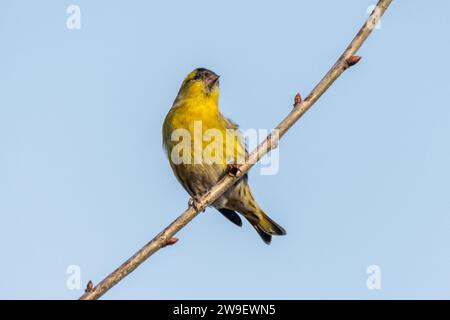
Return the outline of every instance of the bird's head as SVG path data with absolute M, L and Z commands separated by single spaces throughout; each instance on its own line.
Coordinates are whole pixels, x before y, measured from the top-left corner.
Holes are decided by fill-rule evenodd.
M 179 91 L 177 99 L 213 99 L 218 100 L 219 90 L 219 75 L 210 70 L 203 68 L 197 68 L 188 74 L 184 80 Z

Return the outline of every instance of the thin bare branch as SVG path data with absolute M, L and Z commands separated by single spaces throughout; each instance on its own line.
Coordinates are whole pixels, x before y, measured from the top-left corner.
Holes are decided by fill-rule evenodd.
M 173 236 L 208 206 L 217 199 L 228 189 L 234 184 L 260 159 L 271 150 L 277 146 L 278 142 L 278 138 L 274 135 L 270 134 L 257 148 L 250 153 L 248 161 L 240 166 L 237 175 L 226 175 L 208 192 L 196 201 L 196 205 L 189 208 L 185 211 L 175 220 L 125 262 L 92 289 L 86 291 L 79 299 L 86 300 L 98 299 L 112 287 L 134 270 L 142 263 L 154 253 L 167 245 L 175 243 Z M 326 91 L 343 72 L 349 67 L 357 63 L 359 59 L 355 54 L 370 34 L 383 14 L 391 4 L 392 0 L 380 0 L 366 22 L 361 28 L 355 37 L 333 66 L 306 98 L 302 101 L 299 95 L 295 100 L 294 109 L 282 120 L 276 128 L 280 139 Z

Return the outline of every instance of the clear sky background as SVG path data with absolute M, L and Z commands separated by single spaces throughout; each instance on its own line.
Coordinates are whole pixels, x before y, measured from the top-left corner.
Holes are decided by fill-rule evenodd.
M 0 10 L 0 298 L 74 299 L 81 295 L 88 279 L 98 282 L 180 214 L 187 206 L 188 196 L 175 179 L 161 147 L 161 125 L 185 75 L 198 66 L 208 67 L 221 75 L 221 110 L 244 128 L 272 128 L 290 111 L 296 91 L 306 96 L 342 52 L 367 17 L 367 9 L 375 0 L 322 1 L 159 1 L 32 1 L 2 0 Z M 161 250 L 103 297 L 107 299 L 322 298 L 450 298 L 450 103 L 450 54 L 449 21 L 450 1 L 394 1 L 383 20 L 380 30 L 375 30 L 359 53 L 364 60 L 344 74 L 280 143 L 280 170 L 275 176 L 261 176 L 257 167 L 249 174 L 253 192 L 265 211 L 288 230 L 288 236 L 274 238 L 271 246 L 266 246 L 247 223 L 240 230 L 210 208 L 180 232 L 177 245 Z M 66 29 L 66 9 L 71 3 L 81 6 L 81 30 Z M 66 269 L 70 264 L 81 267 L 81 290 L 68 290 Z M 366 267 L 377 264 L 381 270 L 381 290 L 368 290 Z

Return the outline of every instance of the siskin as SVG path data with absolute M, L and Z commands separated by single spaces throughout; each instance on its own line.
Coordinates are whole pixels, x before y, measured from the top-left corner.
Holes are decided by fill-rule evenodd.
M 247 152 L 242 138 L 238 132 L 238 126 L 220 113 L 218 108 L 219 88 L 219 76 L 210 70 L 203 68 L 198 68 L 187 75 L 183 82 L 176 98 L 164 121 L 162 130 L 163 144 L 168 156 L 171 167 L 178 180 L 193 199 L 197 199 L 204 194 L 224 176 L 229 173 L 229 165 L 246 156 Z M 286 231 L 266 215 L 255 200 L 248 184 L 247 174 L 211 205 L 232 222 L 241 227 L 243 222 L 237 213 L 245 217 L 256 230 L 266 244 L 270 244 L 272 235 L 285 235 Z M 209 141 L 205 141 L 205 135 L 208 130 L 222 135 L 222 137 L 215 137 L 215 149 L 205 156 L 205 150 L 214 144 Z M 180 148 L 180 136 L 188 139 L 188 149 Z M 173 134 L 180 131 L 186 133 L 185 136 Z

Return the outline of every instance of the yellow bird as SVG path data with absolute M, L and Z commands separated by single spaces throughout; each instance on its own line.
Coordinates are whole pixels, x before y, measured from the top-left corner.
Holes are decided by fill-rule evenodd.
M 242 137 L 236 124 L 222 115 L 219 111 L 218 105 L 219 95 L 219 75 L 205 68 L 198 68 L 187 75 L 183 82 L 176 98 L 164 121 L 162 130 L 163 144 L 168 156 L 171 167 L 178 180 L 192 198 L 196 199 L 203 195 L 225 175 L 229 173 L 229 165 L 244 159 L 247 154 Z M 255 200 L 248 184 L 248 176 L 246 175 L 211 205 L 237 226 L 242 226 L 242 221 L 237 212 L 244 216 L 256 230 L 266 244 L 270 244 L 272 235 L 285 235 L 286 231 L 266 215 Z

